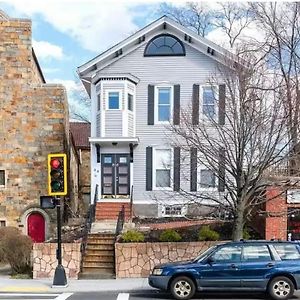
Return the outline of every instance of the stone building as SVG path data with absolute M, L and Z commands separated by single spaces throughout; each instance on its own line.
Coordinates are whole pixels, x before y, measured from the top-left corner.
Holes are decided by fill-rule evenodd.
M 54 226 L 52 221 L 55 214 L 54 210 L 43 210 L 39 208 L 40 196 L 48 194 L 47 187 L 47 154 L 52 153 L 69 153 L 69 140 L 68 106 L 65 88 L 61 85 L 51 84 L 46 83 L 33 49 L 31 39 L 32 25 L 29 19 L 11 19 L 4 13 L 0 11 L 0 138 L 1 142 L 0 157 L 0 226 L 14 226 L 19 228 L 26 234 L 30 235 L 34 241 L 43 241 L 49 237 Z
M 91 174 L 90 167 L 90 146 L 89 142 L 90 132 L 91 128 L 89 123 L 79 122 L 70 122 L 70 129 L 77 154 L 79 158 L 79 198 L 81 202 L 79 204 L 84 211 L 86 211 L 90 201 L 90 178 Z

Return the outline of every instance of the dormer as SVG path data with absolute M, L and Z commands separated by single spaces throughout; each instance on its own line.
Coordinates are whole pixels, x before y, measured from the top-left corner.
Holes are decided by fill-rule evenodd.
M 105 137 L 109 138 L 116 137 L 135 137 L 135 118 L 136 96 L 136 86 L 138 79 L 130 74 L 124 75 L 111 75 L 101 75 L 95 84 L 96 88 L 96 105 L 93 107 L 96 107 L 96 133 L 97 137 Z

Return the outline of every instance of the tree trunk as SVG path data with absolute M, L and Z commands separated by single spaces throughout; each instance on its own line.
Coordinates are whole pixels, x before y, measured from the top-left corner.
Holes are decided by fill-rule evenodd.
M 232 236 L 233 241 L 238 241 L 243 238 L 244 219 L 244 212 L 242 209 L 238 209 L 236 212 L 236 214 L 234 220 Z

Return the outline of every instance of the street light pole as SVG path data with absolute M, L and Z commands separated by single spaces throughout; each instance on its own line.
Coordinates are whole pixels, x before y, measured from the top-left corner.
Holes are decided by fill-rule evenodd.
M 61 205 L 61 201 L 60 197 L 55 197 L 56 206 L 57 210 L 57 250 L 56 255 L 58 263 L 55 271 L 53 283 L 53 287 L 65 287 L 69 284 L 67 284 L 67 280 L 64 268 L 62 264 L 62 259 L 61 238 L 61 211 L 60 209 Z

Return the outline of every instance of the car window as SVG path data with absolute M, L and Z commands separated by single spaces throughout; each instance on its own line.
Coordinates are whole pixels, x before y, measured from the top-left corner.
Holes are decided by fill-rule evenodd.
M 216 262 L 220 263 L 223 262 L 239 262 L 241 259 L 241 247 L 239 246 L 226 246 L 217 250 L 212 256 L 213 261 Z
M 289 260 L 296 259 L 300 259 L 300 255 L 297 246 L 292 244 L 274 244 L 273 246 L 278 254 L 282 260 Z
M 268 261 L 273 259 L 272 258 L 270 252 L 267 246 L 268 245 L 244 245 L 243 248 L 243 261 L 250 262 Z

